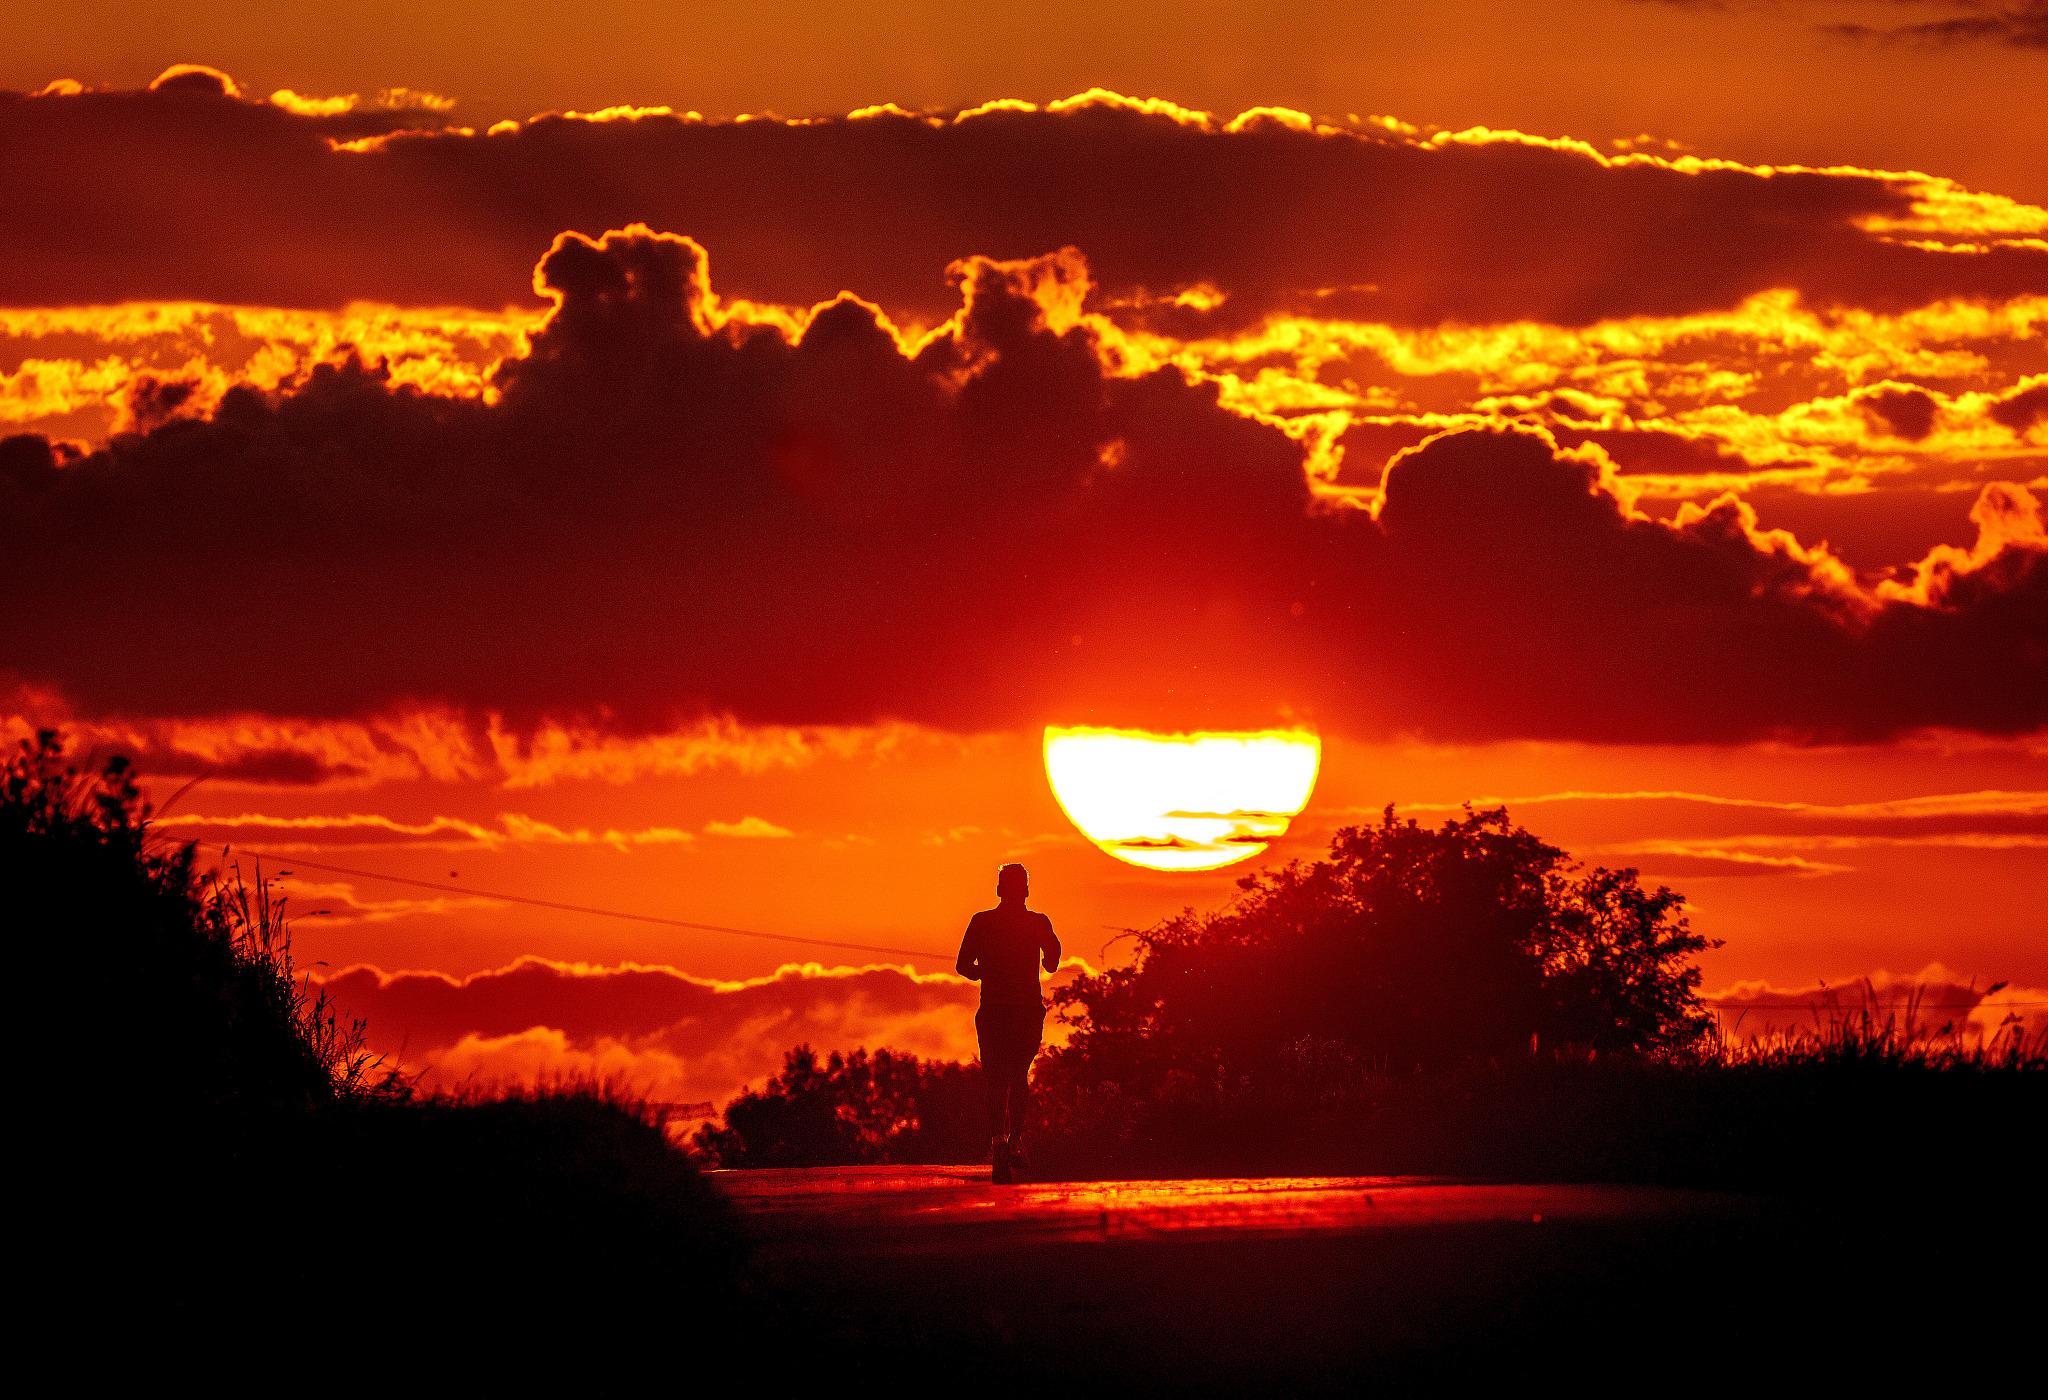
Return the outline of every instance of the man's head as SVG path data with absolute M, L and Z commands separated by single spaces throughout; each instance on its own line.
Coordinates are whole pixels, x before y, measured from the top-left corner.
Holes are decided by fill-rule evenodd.
M 997 883 L 997 893 L 1002 900 L 1022 900 L 1027 897 L 1029 888 L 1028 874 L 1023 864 L 1009 863 L 999 869 Z

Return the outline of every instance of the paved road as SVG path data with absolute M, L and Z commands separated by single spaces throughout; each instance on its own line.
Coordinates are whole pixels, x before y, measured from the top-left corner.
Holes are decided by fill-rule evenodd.
M 1057 1183 L 995 1188 L 975 1166 L 724 1172 L 714 1176 L 755 1232 L 758 1282 L 790 1312 L 776 1331 L 797 1356 L 813 1349 L 826 1376 L 849 1371 L 913 1394 L 973 1375 L 976 1397 L 995 1391 L 1349 1392 L 1367 1377 L 1427 1389 L 1516 1368 L 1566 1367 L 1577 1377 L 1603 1370 L 1651 1385 L 1703 1331 L 1717 1345 L 1758 1345 L 1753 1322 L 1774 1317 L 1765 1295 L 1727 1271 L 1754 1263 L 1783 1274 L 1776 1210 L 1750 1197 L 1632 1187 L 1495 1185 L 1384 1177 Z
M 1537 1235 L 1578 1226 L 1752 1221 L 1761 1210 L 1755 1201 L 1738 1196 L 1631 1186 L 1475 1184 L 1414 1177 L 1217 1178 L 1169 1181 L 1066 1182 L 992 1186 L 985 1166 L 932 1167 L 856 1167 L 718 1172 L 713 1179 L 759 1225 L 770 1246 L 797 1247 L 824 1243 L 865 1252 L 980 1250 L 1030 1245 L 1151 1241 L 1174 1236 L 1197 1239 L 1347 1235 L 1416 1228 L 1491 1233 L 1504 1228 Z

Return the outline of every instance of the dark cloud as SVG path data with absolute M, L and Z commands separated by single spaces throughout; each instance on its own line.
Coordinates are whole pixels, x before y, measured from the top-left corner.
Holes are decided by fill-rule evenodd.
M 786 1049 L 805 1042 L 822 1052 L 881 1046 L 949 1059 L 974 1058 L 974 985 L 949 974 L 922 975 L 902 967 L 787 966 L 768 976 L 732 983 L 699 978 L 667 966 L 629 965 L 594 967 L 524 957 L 511 965 L 458 978 L 438 973 L 349 967 L 323 983 L 341 1012 L 365 1020 L 370 1047 L 441 1086 L 465 1080 L 532 1082 L 556 1076 L 604 1074 L 655 1097 L 719 1101 L 778 1069 Z
M 1978 43 L 1991 43 L 2025 49 L 2048 49 L 2048 0 L 1892 0 L 1892 10 L 1932 12 L 1937 17 L 1876 24 L 1857 22 L 1826 22 L 1813 25 L 1818 32 L 1857 42 L 1904 44 L 1933 47 Z M 1635 0 L 1639 3 L 1699 11 L 1725 12 L 1733 8 L 1726 0 Z M 1803 6 L 1796 0 L 1753 0 L 1745 8 L 1797 13 Z
M 198 386 L 189 381 L 146 374 L 137 377 L 127 388 L 122 399 L 119 426 L 126 431 L 147 432 L 163 425 L 192 405 Z
M 1738 476 L 1755 472 L 1756 466 L 1722 438 L 1646 423 L 1587 429 L 1560 423 L 1551 429 L 1561 444 L 1568 447 L 1591 441 L 1605 450 L 1624 474 Z
M 40 436 L 25 434 L 0 439 L 0 492 L 10 490 L 25 494 L 37 493 L 56 482 L 59 467 L 72 460 L 75 454 L 66 444 L 52 442 Z
M 225 756 L 195 754 L 172 746 L 125 745 L 119 750 L 134 760 L 138 770 L 159 778 L 204 777 L 216 783 L 242 783 L 283 786 L 317 786 L 347 781 L 363 776 L 363 768 L 349 763 L 327 761 L 301 750 L 271 747 L 241 748 Z
M 2048 376 L 2032 381 L 1993 401 L 1987 410 L 1991 418 L 2017 435 L 2023 434 L 2036 425 L 2048 421 Z
M 561 307 L 525 357 L 505 362 L 491 402 L 423 396 L 360 366 L 325 366 L 276 397 L 235 388 L 206 420 L 177 419 L 64 466 L 33 443 L 8 445 L 0 517 L 0 648 L 21 681 L 59 690 L 84 713 L 366 715 L 418 704 L 644 731 L 715 712 L 786 724 L 907 719 L 965 731 L 1059 720 L 1229 728 L 1303 715 L 1350 733 L 1613 740 L 1870 739 L 1928 725 L 2020 733 L 2048 720 L 2048 552 L 2026 491 L 2001 486 L 1978 503 L 1978 546 L 1940 552 L 1894 597 L 1868 593 L 1830 558 L 1768 533 L 1732 498 L 1664 523 L 1629 512 L 1596 462 L 1533 430 L 1479 429 L 1436 435 L 1391 457 L 1379 516 L 1312 497 L 1297 444 L 1169 370 L 1122 378 L 1103 369 L 1115 348 L 1077 317 L 1087 275 L 1078 255 L 957 267 L 959 313 L 942 334 L 906 350 L 871 306 L 846 297 L 821 308 L 800 337 L 716 314 L 697 245 L 644 231 L 558 240 L 540 273 Z
M 427 1052 L 451 1046 L 466 1035 L 503 1036 L 541 1025 L 562 1031 L 576 1042 L 605 1038 L 639 1039 L 661 1033 L 679 1053 L 701 1053 L 719 1045 L 741 1021 L 760 1018 L 802 1019 L 813 1005 L 866 1001 L 878 1016 L 893 1016 L 973 1004 L 975 988 L 955 976 L 914 974 L 901 967 L 787 968 L 772 976 L 734 983 L 695 977 L 671 967 L 632 965 L 592 968 L 524 957 L 511 965 L 459 978 L 436 972 L 386 972 L 361 965 L 333 975 L 323 984 L 347 1012 L 365 1018 L 381 1042 Z
M 614 227 L 636 220 L 691 233 L 718 250 L 727 293 L 804 305 L 853 287 L 902 315 L 944 315 L 943 267 L 971 254 L 1017 259 L 1069 244 L 1083 249 L 1107 293 L 1129 300 L 1205 285 L 1225 295 L 1209 312 L 1163 304 L 1147 315 L 1183 334 L 1288 310 L 1426 324 L 1531 318 L 1564 323 L 1730 307 L 1756 291 L 1793 286 L 1812 303 L 1898 309 L 1941 297 L 2048 292 L 2048 252 L 2018 245 L 1954 254 L 1865 231 L 1862 220 L 1913 218 L 1913 183 L 1857 173 L 1605 163 L 1582 148 L 1521 142 L 1438 141 L 1376 128 L 1313 132 L 1270 118 L 1237 125 L 1098 101 L 1058 111 L 993 110 L 951 121 L 892 114 L 806 122 L 543 118 L 493 135 L 447 128 L 346 150 L 336 144 L 419 123 L 414 113 L 371 110 L 308 118 L 183 79 L 158 91 L 0 97 L 0 244 L 0 304 L 74 304 L 151 298 L 330 307 L 356 300 L 493 307 L 518 299 L 531 253 L 563 228 Z
M 1607 452 L 1623 475 L 1694 476 L 1743 476 L 1757 471 L 1757 466 L 1723 438 L 1675 426 L 1649 422 L 1591 427 L 1571 421 L 1572 406 L 1539 398 L 1518 419 L 1545 430 L 1564 448 L 1594 443 Z M 1377 415 L 1356 417 L 1339 437 L 1343 457 L 1339 481 L 1349 487 L 1370 487 L 1378 483 L 1393 455 L 1443 430 L 1445 425 L 1425 417 L 1401 415 Z M 1488 422 L 1513 421 L 1490 416 Z
M 1933 0 L 1926 6 L 1953 12 L 1936 18 L 1891 24 L 1834 23 L 1817 26 L 1823 32 L 1854 41 L 1935 46 L 1988 43 L 2030 50 L 2048 49 L 2048 0 Z
M 1975 444 L 1947 433 L 1967 420 L 1955 396 L 1936 395 L 1917 386 L 1890 384 L 1850 390 L 1844 401 L 1856 407 L 1865 432 L 1830 444 L 1824 427 L 1808 448 L 1798 440 L 1814 428 L 1800 423 L 1766 438 L 1768 425 L 1757 419 L 1697 417 L 1630 421 L 1573 405 L 1568 395 L 1545 393 L 1463 414 L 1390 414 L 1356 418 L 1337 438 L 1342 457 L 1335 479 L 1341 487 L 1369 490 L 1377 485 L 1392 455 L 1450 427 L 1521 424 L 1543 431 L 1566 449 L 1591 444 L 1604 451 L 1647 510 L 1668 515 L 1681 500 L 1701 501 L 1734 489 L 1770 528 L 1786 531 L 1870 577 L 1893 574 L 1969 530 L 1972 495 L 1997 479 L 2033 481 L 2048 467 L 2048 453 L 2006 451 L 1982 456 Z M 1977 403 L 1992 420 L 2024 436 L 2031 416 L 2048 416 L 2048 386 L 2023 387 Z M 1753 460 L 1742 448 L 1770 441 L 1776 449 Z M 1908 459 L 1893 438 L 1922 449 Z M 1832 402 L 1818 405 L 1825 415 L 1837 410 Z
M 1938 403 L 1934 396 L 1919 387 L 1889 384 L 1853 396 L 1884 431 L 1895 437 L 1909 441 L 1920 441 L 1933 430 Z

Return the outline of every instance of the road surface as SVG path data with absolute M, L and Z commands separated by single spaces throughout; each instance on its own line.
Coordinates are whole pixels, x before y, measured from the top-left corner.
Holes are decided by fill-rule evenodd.
M 1634 1186 L 1477 1184 L 1413 1177 L 1220 1178 L 1160 1181 L 1061 1182 L 994 1187 L 985 1166 L 887 1166 L 717 1172 L 712 1178 L 758 1224 L 769 1247 L 800 1252 L 823 1244 L 869 1252 L 989 1250 L 1031 1245 L 1369 1234 L 1406 1229 L 1541 1233 L 1573 1226 L 1710 1221 L 1748 1222 L 1759 1214 L 1758 1203 L 1744 1197 Z
M 1782 1277 L 1783 1211 L 1743 1196 L 1639 1187 L 1474 1184 L 1392 1177 L 1243 1179 L 990 1185 L 984 1166 L 762 1170 L 713 1174 L 753 1231 L 762 1293 L 795 1301 L 780 1336 L 831 1361 L 821 1367 L 900 1385 L 911 1377 L 978 1376 L 975 1392 L 1153 1388 L 1220 1393 L 1346 1391 L 1363 1378 L 1432 1386 L 1515 1367 L 1566 1365 L 1576 1374 L 1638 1375 L 1647 1358 L 1663 1371 L 1700 1330 L 1724 1345 L 1757 1341 L 1746 1321 L 1770 1324 L 1766 1289 L 1740 1292 L 1748 1278 Z

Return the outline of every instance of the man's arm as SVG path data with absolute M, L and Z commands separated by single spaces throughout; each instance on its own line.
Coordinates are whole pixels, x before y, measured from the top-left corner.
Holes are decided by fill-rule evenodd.
M 1056 972 L 1061 958 L 1061 945 L 1048 916 L 1041 915 L 1042 926 L 1041 951 L 1044 970 L 1048 973 Z
M 972 981 L 979 981 L 981 977 L 981 967 L 977 935 L 977 920 L 971 919 L 963 937 L 956 963 L 956 970 L 960 976 Z

